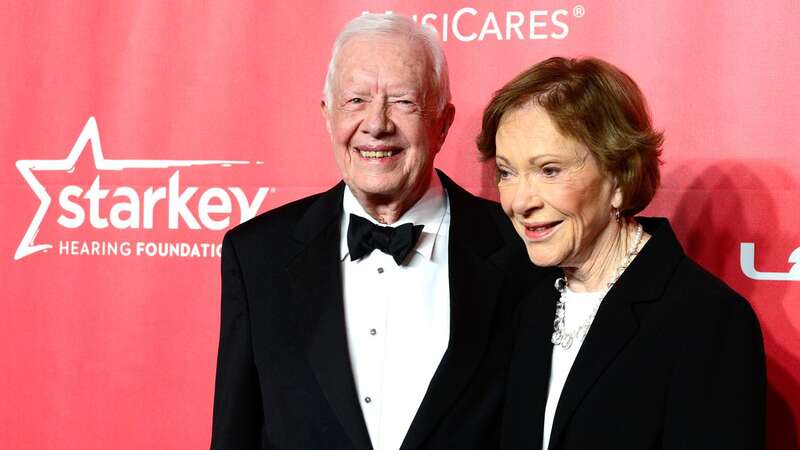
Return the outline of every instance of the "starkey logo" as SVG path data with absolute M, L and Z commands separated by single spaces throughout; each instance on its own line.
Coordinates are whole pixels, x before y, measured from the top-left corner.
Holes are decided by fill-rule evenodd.
M 243 188 L 234 186 L 201 188 L 181 184 L 181 171 L 200 166 L 232 167 L 252 164 L 243 160 L 183 160 L 109 159 L 103 154 L 97 120 L 90 116 L 68 155 L 63 159 L 28 159 L 16 161 L 16 167 L 40 202 L 14 254 L 15 260 L 52 249 L 55 244 L 51 242 L 35 242 L 44 219 L 51 207 L 57 206 L 55 224 L 65 230 L 92 228 L 96 230 L 151 230 L 157 228 L 171 230 L 221 230 L 254 217 L 268 194 L 276 192 L 274 188 L 259 186 L 249 196 Z M 158 242 L 121 240 L 99 241 L 58 241 L 57 248 L 59 255 L 218 257 L 220 252 L 220 244 L 207 242 Z M 96 174 L 90 186 L 71 185 L 63 186 L 55 196 L 57 200 L 55 206 L 50 193 L 37 177 L 36 173 L 51 171 L 73 172 L 81 155 L 90 148 Z M 162 184 L 143 187 L 119 185 L 112 190 L 104 180 L 109 174 L 130 169 L 172 169 L 169 176 Z
M 749 278 L 756 280 L 787 281 L 800 281 L 800 247 L 794 249 L 790 254 L 788 258 L 788 263 L 792 264 L 789 270 L 785 272 L 775 272 L 759 271 L 755 269 L 755 244 L 750 242 L 744 242 L 740 244 L 740 264 L 742 272 Z

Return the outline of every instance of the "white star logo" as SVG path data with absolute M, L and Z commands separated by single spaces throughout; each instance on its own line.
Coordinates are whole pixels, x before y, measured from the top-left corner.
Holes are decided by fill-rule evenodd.
M 90 117 L 87 121 L 72 149 L 65 159 L 47 160 L 17 160 L 16 166 L 22 176 L 39 199 L 40 204 L 14 255 L 14 259 L 18 260 L 29 255 L 52 248 L 52 244 L 34 244 L 34 240 L 38 232 L 43 219 L 51 203 L 51 198 L 44 187 L 37 179 L 33 171 L 73 171 L 78 159 L 86 147 L 87 143 L 91 144 L 93 158 L 96 169 L 106 171 L 119 171 L 129 168 L 154 168 L 187 167 L 197 165 L 216 165 L 225 166 L 249 164 L 249 161 L 229 160 L 117 160 L 107 159 L 103 156 L 97 124 L 94 117 Z

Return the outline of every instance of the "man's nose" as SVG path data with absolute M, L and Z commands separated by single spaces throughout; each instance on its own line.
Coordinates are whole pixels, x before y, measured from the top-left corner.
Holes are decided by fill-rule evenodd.
M 391 118 L 389 109 L 387 103 L 381 100 L 376 101 L 372 101 L 367 109 L 367 115 L 362 126 L 362 130 L 374 137 L 386 134 L 391 134 L 395 132 L 395 125 Z

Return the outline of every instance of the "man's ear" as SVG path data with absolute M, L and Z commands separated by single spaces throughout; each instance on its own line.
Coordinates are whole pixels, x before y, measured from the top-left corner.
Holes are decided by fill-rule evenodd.
M 440 133 L 440 144 L 443 144 L 451 126 L 454 120 L 455 114 L 455 108 L 452 103 L 448 103 L 445 108 L 442 114 L 442 120 Z
M 324 119 L 326 128 L 330 135 L 331 131 L 329 116 L 329 112 L 325 101 L 324 99 L 320 101 L 320 111 L 323 118 Z

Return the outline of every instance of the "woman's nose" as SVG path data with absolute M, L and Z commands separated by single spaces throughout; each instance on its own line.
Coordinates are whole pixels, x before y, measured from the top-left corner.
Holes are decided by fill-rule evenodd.
M 540 208 L 543 203 L 540 194 L 539 188 L 534 180 L 528 176 L 522 176 L 516 186 L 511 206 L 515 215 L 527 216 L 534 210 Z

